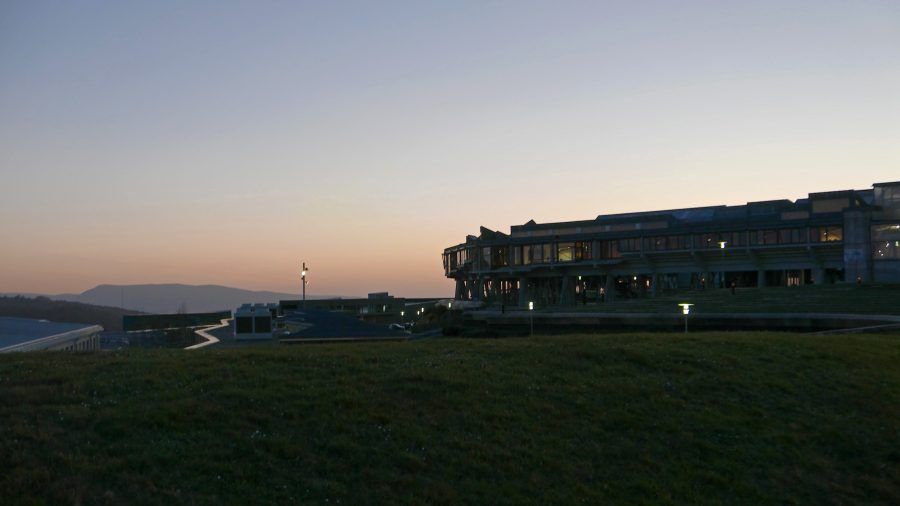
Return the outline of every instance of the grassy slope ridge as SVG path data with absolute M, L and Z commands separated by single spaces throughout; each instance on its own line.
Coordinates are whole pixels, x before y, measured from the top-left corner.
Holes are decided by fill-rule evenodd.
M 42 296 L 31 298 L 18 296 L 8 297 L 0 296 L 0 316 L 39 319 L 45 319 L 58 322 L 94 324 L 103 326 L 105 330 L 122 330 L 122 316 L 128 314 L 141 314 L 136 311 L 119 309 L 115 307 L 97 306 L 83 303 L 51 300 Z
M 794 334 L 710 333 L 686 336 L 663 334 L 545 337 L 498 340 L 435 340 L 406 343 L 305 346 L 275 349 L 183 351 L 160 350 L 101 354 L 15 354 L 0 357 L 0 501 L 188 503 L 290 501 L 349 504 L 394 502 L 475 503 L 663 502 L 740 503 L 900 503 L 900 335 L 813 337 Z

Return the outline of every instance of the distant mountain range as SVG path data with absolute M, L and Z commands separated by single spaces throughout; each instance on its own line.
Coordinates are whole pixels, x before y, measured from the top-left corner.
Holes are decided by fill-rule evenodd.
M 154 284 L 128 285 L 116 285 L 102 284 L 78 294 L 62 294 L 56 295 L 15 293 L 10 295 L 32 296 L 43 295 L 51 299 L 85 303 L 100 306 L 117 307 L 149 313 L 174 313 L 182 309 L 188 312 L 204 312 L 234 309 L 244 303 L 260 303 L 277 302 L 283 299 L 299 299 L 298 293 L 283 293 L 267 291 L 255 291 L 216 285 Z M 308 295 L 308 299 L 334 298 L 333 295 L 313 296 Z

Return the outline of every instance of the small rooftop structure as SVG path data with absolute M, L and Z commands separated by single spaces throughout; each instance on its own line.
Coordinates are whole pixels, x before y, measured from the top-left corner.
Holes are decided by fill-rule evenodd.
M 271 339 L 274 327 L 273 322 L 277 317 L 279 313 L 279 305 L 274 303 L 258 303 L 254 304 L 244 304 L 235 310 L 234 315 L 234 335 L 236 340 L 265 339 Z
M 53 350 L 58 351 L 91 351 L 99 349 L 99 333 L 104 329 L 98 325 L 53 322 L 46 320 L 6 317 L 0 317 L 0 352 Z

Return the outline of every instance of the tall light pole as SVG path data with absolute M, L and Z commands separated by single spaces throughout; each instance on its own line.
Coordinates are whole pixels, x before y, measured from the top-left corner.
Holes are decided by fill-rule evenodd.
M 301 276 L 302 290 L 302 308 L 305 309 L 306 291 L 306 286 L 307 282 L 306 277 L 308 270 L 304 261 L 302 264 Z
M 724 268 L 725 270 L 724 259 L 725 249 L 728 241 L 719 241 L 718 243 L 721 251 L 722 265 L 722 270 L 720 276 L 720 280 L 721 288 L 725 288 Z

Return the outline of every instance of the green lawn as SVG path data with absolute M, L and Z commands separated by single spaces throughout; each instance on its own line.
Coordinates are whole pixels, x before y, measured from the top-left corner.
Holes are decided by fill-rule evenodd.
M 185 351 L 151 350 L 86 354 L 41 353 L 0 355 L 0 503 L 289 503 L 457 503 L 490 504 L 707 503 L 900 504 L 900 335 L 813 336 L 769 333 L 705 333 L 545 337 L 495 340 L 436 339 L 414 342 Z
M 729 289 L 716 289 L 684 291 L 680 293 L 635 299 L 618 299 L 613 302 L 573 307 L 578 311 L 665 313 L 678 313 L 680 309 L 677 304 L 683 302 L 695 303 L 694 311 L 708 313 L 799 312 L 900 315 L 900 285 L 882 285 L 872 284 L 860 286 L 853 284 L 838 284 L 817 286 L 750 288 L 738 288 L 733 296 Z

